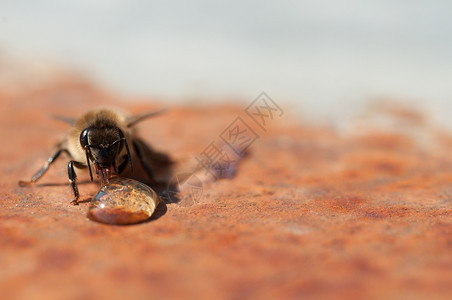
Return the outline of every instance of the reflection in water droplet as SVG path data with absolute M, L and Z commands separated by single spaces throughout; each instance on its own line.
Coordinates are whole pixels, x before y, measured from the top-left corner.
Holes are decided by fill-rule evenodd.
M 155 210 L 159 202 L 159 198 L 155 192 L 149 187 L 143 183 L 129 178 L 114 177 L 110 179 L 109 184 L 103 184 L 92 200 L 89 208 L 88 215 L 89 219 L 103 223 L 120 225 L 140 223 L 149 219 Z

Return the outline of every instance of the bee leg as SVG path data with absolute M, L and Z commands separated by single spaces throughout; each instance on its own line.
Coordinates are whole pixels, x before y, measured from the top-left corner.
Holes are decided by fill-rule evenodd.
M 87 167 L 78 162 L 73 160 L 71 160 L 68 164 L 68 173 L 69 181 L 71 184 L 74 193 L 75 199 L 76 200 L 71 201 L 71 204 L 74 205 L 79 205 L 78 201 L 79 197 L 79 193 L 78 188 L 76 182 L 77 177 L 74 168 L 74 166 L 78 168 L 83 168 Z
M 32 184 L 39 180 L 46 172 L 49 169 L 51 165 L 60 155 L 63 152 L 70 153 L 65 149 L 59 149 L 50 157 L 41 169 L 36 172 L 33 176 L 30 181 L 19 181 L 19 186 L 27 186 Z

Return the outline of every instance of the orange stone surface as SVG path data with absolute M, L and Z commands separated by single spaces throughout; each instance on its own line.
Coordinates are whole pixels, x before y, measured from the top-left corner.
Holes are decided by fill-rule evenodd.
M 198 156 L 212 141 L 220 141 L 219 135 L 239 116 L 259 135 L 239 164 L 234 178 L 203 182 L 202 195 L 193 203 L 175 201 L 161 204 L 151 220 L 137 225 L 115 226 L 93 222 L 86 217 L 90 199 L 100 186 L 90 182 L 88 172 L 78 171 L 82 204 L 71 206 L 72 194 L 67 177 L 67 157 L 60 158 L 37 185 L 19 188 L 17 180 L 28 180 L 52 153 L 54 144 L 68 129 L 68 125 L 53 119 L 52 115 L 76 116 L 97 105 L 116 105 L 135 113 L 157 109 L 165 104 L 146 101 L 127 101 L 68 74 L 38 86 L 0 90 L 0 292 L 0 299 L 132 299 L 191 298 L 236 299 L 363 298 L 452 299 L 452 154 L 452 134 L 434 127 L 421 114 L 387 106 L 377 106 L 355 120 L 334 125 L 305 124 L 289 113 L 291 109 L 278 103 L 286 113 L 280 119 L 272 121 L 264 133 L 243 111 L 248 106 L 171 107 L 167 113 L 138 125 L 140 136 L 158 150 L 167 153 L 176 160 Z

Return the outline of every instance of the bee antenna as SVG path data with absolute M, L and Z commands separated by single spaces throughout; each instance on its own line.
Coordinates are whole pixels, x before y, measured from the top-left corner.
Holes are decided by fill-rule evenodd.
M 86 146 L 85 150 L 87 162 L 88 167 L 90 175 L 91 181 L 93 181 L 93 177 L 90 163 L 89 156 L 89 148 L 87 147 Z
M 131 172 L 133 175 L 133 168 L 131 156 L 127 141 L 125 137 L 124 136 L 123 132 L 118 128 L 120 139 L 121 141 L 125 141 L 124 142 L 126 149 L 129 163 Z
M 127 141 L 124 137 L 124 141 L 127 153 L 128 158 L 131 171 L 132 175 L 133 173 L 133 168 L 131 156 Z
M 113 163 L 113 166 L 115 173 L 119 175 L 118 170 L 117 164 L 117 160 L 116 159 Z

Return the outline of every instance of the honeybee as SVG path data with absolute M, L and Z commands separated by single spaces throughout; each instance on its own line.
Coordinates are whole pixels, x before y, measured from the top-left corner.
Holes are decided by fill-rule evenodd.
M 43 167 L 34 174 L 30 181 L 19 181 L 19 186 L 27 186 L 36 182 L 42 177 L 57 158 L 64 152 L 69 155 L 70 159 L 68 163 L 68 175 L 75 199 L 70 203 L 77 206 L 80 197 L 76 181 L 77 176 L 74 168 L 84 169 L 88 168 L 91 181 L 93 181 L 93 175 L 92 166 L 94 166 L 97 177 L 106 183 L 111 178 L 112 174 L 121 174 L 129 164 L 131 173 L 133 173 L 132 152 L 138 158 L 140 163 L 151 182 L 155 182 L 153 174 L 152 167 L 143 156 L 151 152 L 146 144 L 136 136 L 133 126 L 144 119 L 161 114 L 163 110 L 149 113 L 133 117 L 128 117 L 124 114 L 118 111 L 110 109 L 98 109 L 89 111 L 76 120 L 64 118 L 61 119 L 72 125 L 64 140 L 58 144 L 58 149 L 47 161 Z

